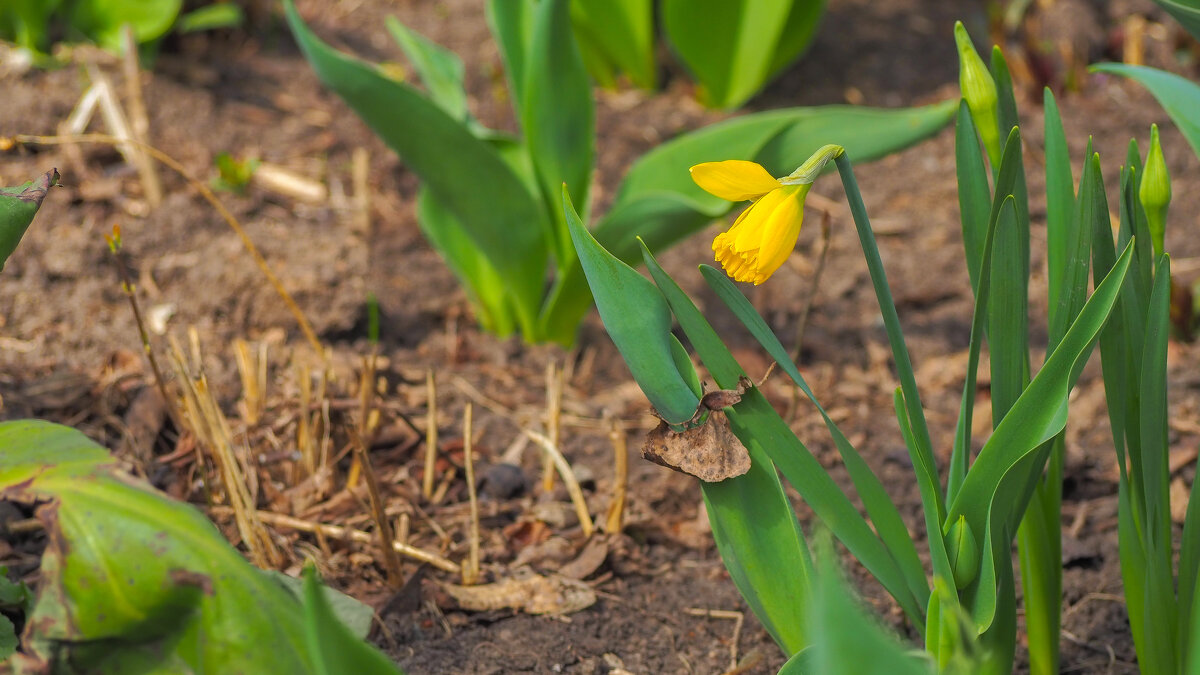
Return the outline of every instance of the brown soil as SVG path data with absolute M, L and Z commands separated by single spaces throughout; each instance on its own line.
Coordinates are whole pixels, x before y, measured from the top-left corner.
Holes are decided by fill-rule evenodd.
M 694 481 L 637 458 L 642 435 L 655 421 L 594 314 L 573 351 L 497 340 L 474 327 L 465 297 L 417 229 L 412 207 L 417 181 L 339 100 L 321 87 L 279 21 L 242 34 L 197 37 L 171 43 L 144 79 L 152 141 L 207 181 L 218 152 L 257 157 L 333 185 L 331 198 L 311 206 L 252 187 L 245 195 L 221 194 L 333 353 L 331 395 L 352 396 L 366 341 L 368 291 L 380 297 L 384 424 L 372 458 L 395 513 L 410 513 L 413 544 L 463 559 L 466 490 L 459 478 L 437 506 L 418 500 L 423 448 L 402 417 L 424 426 L 426 370 L 437 374 L 439 419 L 447 460 L 460 462 L 463 408 L 473 401 L 484 475 L 528 428 L 542 427 L 547 365 L 565 366 L 563 449 L 582 479 L 593 516 L 604 514 L 613 484 L 612 449 L 602 418 L 620 421 L 632 450 L 628 520 L 623 536 L 609 539 L 607 560 L 587 576 L 601 599 L 590 608 L 562 618 L 456 610 L 434 582 L 453 579 L 431 568 L 400 594 L 388 585 L 376 549 L 282 531 L 291 564 L 315 554 L 329 582 L 379 607 L 385 620 L 375 639 L 411 673 L 607 672 L 619 666 L 636 673 L 717 673 L 729 668 L 731 653 L 758 659 L 749 672 L 775 672 L 782 657 L 738 596 L 711 543 Z M 298 364 L 315 362 L 294 320 L 228 227 L 178 176 L 162 169 L 166 200 L 148 210 L 138 178 L 111 148 L 26 145 L 2 157 L 0 184 L 15 184 L 57 165 L 67 187 L 53 192 L 0 282 L 0 392 L 3 418 L 37 416 L 79 426 L 175 495 L 190 496 L 188 458 L 159 462 L 187 438 L 153 411 L 149 434 L 138 430 L 154 380 L 139 354 L 137 331 L 101 234 L 120 222 L 144 309 L 171 313 L 166 330 L 183 340 L 194 325 L 205 354 L 204 367 L 236 429 L 245 429 L 233 343 L 239 338 L 270 345 L 267 417 L 246 436 L 266 450 L 294 448 Z M 952 131 L 913 149 L 857 170 L 907 334 L 937 448 L 949 449 L 964 367 L 971 303 L 958 227 Z M 951 33 L 952 21 L 983 22 L 986 2 L 848 0 L 833 4 L 812 52 L 752 103 L 749 109 L 845 102 L 910 106 L 954 96 L 957 68 Z M 919 498 L 891 410 L 893 375 L 869 280 L 844 208 L 834 205 L 832 251 L 804 339 L 802 366 L 817 393 L 890 490 L 915 533 L 921 531 Z M 1077 390 L 1069 430 L 1064 512 L 1064 672 L 1137 672 L 1121 592 L 1116 542 L 1116 470 L 1096 363 Z M 374 61 L 400 59 L 381 21 L 389 13 L 464 58 L 473 112 L 491 127 L 514 128 L 480 3 L 465 0 L 335 3 L 307 0 L 300 11 L 322 37 Z M 1200 213 L 1200 177 L 1192 151 L 1145 91 L 1120 80 L 1084 75 L 1059 99 L 1076 165 L 1091 133 L 1111 187 L 1130 136 L 1146 139 L 1151 121 L 1161 125 L 1176 198 L 1167 244 L 1179 274 L 1190 283 L 1200 269 L 1195 214 Z M 525 493 L 484 502 L 484 574 L 503 577 L 522 554 L 542 571 L 554 571 L 577 554 L 583 538 L 562 488 L 541 492 L 537 454 L 529 448 L 521 461 Z M 685 80 L 673 66 L 662 92 L 600 92 L 596 194 L 602 206 L 633 159 L 671 136 L 725 117 L 694 104 Z M 0 134 L 53 134 L 86 87 L 82 67 L 4 77 Z M 1065 24 L 1046 15 L 1017 41 L 1038 45 L 1039 36 L 1075 41 L 1078 64 L 1110 57 L 1122 13 L 1131 9 L 1165 22 L 1149 3 L 1063 2 L 1089 19 Z M 819 227 L 808 227 L 789 266 L 750 296 L 787 344 L 791 342 L 814 269 Z M 765 373 L 767 361 L 704 289 L 693 266 L 709 258 L 711 229 L 662 256 L 665 267 L 706 307 L 749 373 Z M 1172 458 L 1196 448 L 1200 389 L 1195 345 L 1170 345 Z M 346 491 L 344 461 L 318 501 L 263 491 L 264 507 L 292 506 L 309 519 L 372 528 L 363 490 Z M 352 152 L 369 151 L 370 231 L 357 227 L 350 193 Z M 803 409 L 793 426 L 838 480 L 848 484 L 822 425 Z M 1044 80 L 1061 89 L 1072 67 L 1056 54 L 1018 82 L 1031 92 Z M 1172 67 L 1175 27 L 1147 37 L 1147 60 Z M 1029 162 L 1040 158 L 1040 109 L 1024 100 Z M 863 583 L 863 596 L 899 627 L 901 618 L 877 587 Z M 746 611 L 740 635 L 731 619 L 701 616 L 689 609 Z M 776 377 L 764 389 L 785 410 L 792 392 Z M 843 205 L 835 180 L 824 180 L 814 192 Z M 1035 288 L 1045 288 L 1037 245 L 1045 238 L 1035 223 Z M 1035 220 L 1044 216 L 1037 177 L 1031 181 Z M 343 430 L 353 421 L 354 405 L 331 418 Z M 278 479 L 286 470 L 262 459 L 262 475 Z M 1195 463 L 1184 461 L 1177 476 L 1190 483 Z M 120 83 L 119 68 L 101 62 L 99 69 Z M 155 350 L 165 362 L 166 338 L 155 335 Z M 1045 316 L 1044 300 L 1034 301 L 1033 317 Z

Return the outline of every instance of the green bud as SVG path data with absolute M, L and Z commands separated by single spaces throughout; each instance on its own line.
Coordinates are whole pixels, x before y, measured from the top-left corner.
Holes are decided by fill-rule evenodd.
M 950 563 L 952 568 L 956 587 L 961 590 L 971 583 L 977 575 L 980 567 L 980 554 L 977 542 L 970 526 L 961 514 L 958 519 L 950 528 L 945 537 L 945 544 Z
M 1172 194 L 1169 175 L 1162 152 L 1157 125 L 1151 125 L 1151 146 L 1148 153 L 1139 187 L 1139 197 L 1147 216 L 1148 226 L 1153 244 L 1155 258 L 1164 252 L 1165 221 Z
M 1001 155 L 998 114 L 998 96 L 995 82 L 989 70 L 977 52 L 963 24 L 960 20 L 955 25 L 954 32 L 960 60 L 960 86 L 962 98 L 967 102 L 973 120 L 983 142 L 986 151 L 994 167 L 998 165 Z
M 778 180 L 784 185 L 811 185 L 824 169 L 828 162 L 836 159 L 844 153 L 844 148 L 838 145 L 827 144 L 816 151 L 799 167 L 791 174 Z

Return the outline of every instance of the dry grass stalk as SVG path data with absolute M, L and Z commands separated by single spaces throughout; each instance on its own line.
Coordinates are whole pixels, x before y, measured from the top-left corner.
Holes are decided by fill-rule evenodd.
M 451 465 L 445 472 L 441 481 L 437 486 L 430 499 L 430 503 L 435 505 L 439 504 L 444 500 L 449 488 L 457 476 L 457 467 Z
M 462 581 L 464 585 L 472 585 L 478 582 L 480 570 L 480 538 L 479 513 L 475 482 L 473 452 L 473 418 L 473 405 L 467 402 L 464 414 L 464 459 L 470 510 L 469 533 L 468 532 L 469 552 L 467 562 L 463 566 Z
M 438 435 L 437 414 L 436 382 L 433 370 L 429 369 L 426 376 L 427 395 L 426 447 L 423 476 L 422 494 L 427 501 L 432 501 L 434 489 L 434 474 L 436 466 Z
M 138 57 L 139 53 L 132 26 L 127 24 L 122 27 L 121 35 L 123 52 L 122 63 L 132 139 L 142 143 L 148 142 L 149 134 L 149 121 L 142 92 L 141 73 Z M 139 147 L 135 149 L 135 165 L 145 192 L 148 204 L 153 208 L 160 205 L 163 197 L 161 183 L 150 159 Z
M 282 527 L 313 534 L 317 536 L 368 544 L 378 541 L 376 536 L 367 532 L 346 527 L 309 521 L 289 515 L 259 510 L 256 515 L 263 522 L 276 527 Z M 461 574 L 461 566 L 437 554 L 402 543 L 394 540 L 391 547 L 400 555 L 428 564 L 453 574 Z M 225 515 L 232 514 L 232 509 L 228 507 L 214 507 L 209 511 L 214 515 Z
M 352 176 L 354 228 L 358 233 L 364 236 L 369 235 L 371 229 L 370 212 L 370 194 L 368 181 L 370 172 L 369 153 L 365 147 L 356 147 L 352 153 Z
M 209 447 L 217 468 L 239 532 L 254 564 L 262 568 L 277 568 L 283 561 L 282 556 L 259 519 L 247 480 L 252 472 L 240 465 L 234 450 L 232 437 L 228 425 L 213 396 L 203 373 L 194 376 L 185 361 L 178 343 L 172 338 L 171 358 L 178 379 L 182 384 L 185 407 L 185 423 L 192 431 L 201 445 Z
M 385 512 L 385 503 L 379 487 L 377 476 L 373 470 L 367 450 L 369 439 L 352 431 L 356 459 L 366 483 L 370 505 L 384 561 L 388 584 L 397 589 L 403 586 L 404 581 L 401 561 L 394 547 L 389 545 L 395 541 L 390 521 Z
M 731 641 L 731 666 L 725 674 L 743 672 L 746 668 L 739 668 L 737 655 L 738 651 L 738 644 L 745 617 L 742 612 L 729 610 L 715 610 L 695 608 L 689 608 L 684 611 L 689 615 L 713 618 L 735 620 L 735 626 Z
M 310 421 L 312 398 L 312 389 L 311 374 L 307 365 L 299 364 L 297 368 L 297 377 L 299 381 L 300 399 L 300 407 L 297 422 L 296 440 L 301 459 L 301 464 L 306 476 L 312 476 L 316 470 L 316 442 L 312 432 L 312 425 Z
M 546 376 L 547 403 L 546 420 L 547 435 L 553 445 L 558 447 L 560 439 L 561 408 L 562 396 L 562 374 L 553 362 L 547 365 Z M 543 454 L 542 471 L 542 491 L 549 492 L 554 488 L 554 466 L 552 457 L 548 454 Z
M 244 422 L 250 426 L 255 426 L 262 417 L 265 407 L 267 384 L 267 344 L 263 342 L 259 343 L 257 353 L 252 352 L 250 345 L 240 338 L 234 341 L 236 361 L 242 386 L 240 409 Z
M 527 429 L 522 431 L 539 445 L 546 454 L 550 455 L 563 480 L 571 499 L 585 537 L 591 535 L 595 528 L 581 489 L 569 465 L 555 444 L 553 444 L 547 436 Z
M 99 134 L 72 134 L 55 136 L 17 135 L 7 139 L 17 143 L 41 145 L 68 145 L 82 143 L 97 143 L 119 146 L 129 144 L 139 147 L 155 159 L 175 171 L 213 207 L 239 237 L 244 247 L 293 315 L 306 338 L 317 354 L 324 356 L 326 352 L 316 333 L 298 305 L 271 268 L 239 222 L 206 184 L 192 176 L 181 163 L 151 145 L 131 139 L 123 139 L 113 135 Z
M 605 532 L 612 533 L 619 533 L 623 526 L 623 513 L 626 501 L 626 496 L 628 473 L 628 463 L 627 444 L 625 430 L 617 420 L 612 420 L 609 433 L 614 449 L 614 477 L 613 494 L 606 513 Z

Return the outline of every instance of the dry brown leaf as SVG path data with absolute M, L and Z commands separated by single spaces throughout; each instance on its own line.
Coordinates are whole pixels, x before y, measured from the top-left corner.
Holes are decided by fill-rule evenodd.
M 713 410 L 705 424 L 680 432 L 675 432 L 664 422 L 649 433 L 642 449 L 643 457 L 658 464 L 696 477 L 707 482 L 718 482 L 728 478 L 745 474 L 751 466 L 751 460 L 747 450 L 731 431 L 725 415 Z
M 533 575 L 521 578 L 511 578 L 488 584 L 472 586 L 461 586 L 453 584 L 443 584 L 443 589 L 451 596 L 461 609 L 472 611 L 486 611 L 502 609 L 513 609 L 532 614 L 544 614 L 561 615 L 576 612 L 591 606 L 597 600 L 594 592 L 586 583 L 556 575 L 545 576 Z
M 607 538 L 603 536 L 594 536 L 587 543 L 577 557 L 562 566 L 557 572 L 565 577 L 582 580 L 593 574 L 604 562 L 608 556 L 609 548 Z

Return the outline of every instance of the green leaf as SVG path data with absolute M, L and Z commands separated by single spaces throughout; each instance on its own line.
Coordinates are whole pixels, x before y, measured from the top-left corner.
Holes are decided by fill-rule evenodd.
M 752 445 L 762 448 L 802 497 L 862 564 L 870 571 L 893 596 L 916 626 L 922 624 L 923 607 L 917 603 L 904 575 L 886 547 L 842 491 L 756 388 L 752 388 L 743 395 L 742 402 L 727 414 L 732 430 L 749 449 Z M 674 280 L 663 271 L 648 249 L 643 248 L 644 261 L 684 332 L 718 385 L 724 388 L 734 388 L 745 373 L 708 322 Z
M 1195 39 L 1200 40 L 1200 0 L 1155 0 L 1156 3 L 1168 11 Z
M 965 100 L 960 103 L 957 116 L 955 145 L 956 155 L 956 171 L 962 233 L 968 272 L 972 288 L 978 297 L 979 273 L 989 221 L 989 210 L 991 203 L 987 173 L 975 126 Z
M 617 70 L 625 72 L 637 87 L 653 90 L 657 85 L 657 67 L 654 56 L 654 3 L 650 0 L 573 0 L 571 7 L 574 32 L 585 54 L 591 49 L 599 63 L 589 63 L 588 71 L 605 86 L 612 86 L 611 72 Z M 604 68 L 603 72 L 597 73 L 596 68 Z
M 553 240 L 560 270 L 572 265 L 574 257 L 565 219 L 558 208 L 562 186 L 566 185 L 573 203 L 578 204 L 584 221 L 588 210 L 588 199 L 594 156 L 594 109 L 590 82 L 571 31 L 568 0 L 541 0 L 534 11 L 533 31 L 525 62 L 523 96 L 520 108 L 522 126 L 547 208 L 557 226 Z
M 1159 102 L 1185 137 L 1195 153 L 1200 157 L 1200 86 L 1180 76 L 1150 67 L 1111 63 L 1101 63 L 1090 67 L 1090 71 L 1116 74 L 1135 80 L 1148 89 Z
M 1065 425 L 1067 397 L 1079 359 L 1087 353 L 1108 317 L 1127 272 L 1133 251 L 1128 246 L 1112 270 L 1099 285 L 1059 344 L 995 430 L 971 467 L 956 498 L 947 513 L 950 520 L 964 514 L 975 532 L 986 532 L 992 547 L 992 560 L 985 558 L 978 585 L 987 582 L 989 569 L 996 571 L 1011 567 L 1008 536 L 1015 532 L 1018 520 L 1025 509 L 1021 487 L 1029 484 L 1028 475 L 1040 475 L 1042 464 L 1032 460 L 1046 442 L 1061 432 Z M 982 631 L 991 625 L 990 611 L 976 617 Z M 982 587 L 975 596 L 982 599 L 994 597 L 995 591 Z
M 133 29 L 135 40 L 138 44 L 149 42 L 162 36 L 172 27 L 182 7 L 182 0 L 77 0 L 73 5 L 70 15 L 71 26 L 106 49 L 119 52 L 122 48 L 121 30 L 123 25 L 130 24 Z
M 32 222 L 50 187 L 58 185 L 59 175 L 56 169 L 48 172 L 39 178 L 19 186 L 8 188 L 0 188 L 0 271 L 15 250 L 22 237 Z
M 344 626 L 360 641 L 367 638 L 374 620 L 375 612 L 370 606 L 354 598 L 322 584 L 317 584 L 329 609 Z M 304 602 L 304 589 L 306 580 L 296 578 L 275 570 L 268 570 L 267 573 L 287 590 L 300 602 Z
M 175 25 L 175 30 L 180 33 L 188 33 L 240 27 L 243 23 L 245 16 L 241 6 L 232 2 L 220 2 L 203 6 L 181 15 Z
M 596 304 L 607 331 L 630 369 L 632 375 L 657 411 L 669 424 L 678 425 L 692 419 L 700 401 L 676 367 L 671 344 L 671 312 L 661 293 L 651 282 L 627 265 L 615 258 L 600 246 L 583 225 L 571 204 L 569 194 L 563 187 L 563 202 L 570 233 L 580 262 L 596 300 Z
M 1004 199 L 994 237 L 991 265 L 991 294 L 988 300 L 988 346 L 991 370 L 991 402 L 993 426 L 998 425 L 1025 388 L 1028 370 L 1028 335 L 1027 278 L 1023 278 L 1022 259 L 1014 197 L 1007 195 Z
M 1047 217 L 1047 255 L 1049 306 L 1053 312 L 1058 303 L 1058 296 L 1062 288 L 1068 257 L 1067 252 L 1072 222 L 1075 193 L 1072 173 L 1064 131 L 1054 96 L 1048 87 L 1043 91 Z
M 924 570 L 904 521 L 879 480 L 819 402 L 781 343 L 749 301 L 724 273 L 708 265 L 701 265 L 700 270 L 709 286 L 750 332 L 759 343 L 816 407 L 833 439 L 875 529 L 905 576 L 910 590 L 918 603 L 925 603 L 929 592 Z
M 523 119 L 523 114 L 520 108 L 524 101 L 525 74 L 529 48 L 532 39 L 534 20 L 534 3 L 527 0 L 489 0 L 486 6 L 486 15 L 491 31 L 499 46 L 502 59 L 504 63 L 512 101 L 517 110 L 517 119 Z
M 345 625 L 329 602 L 328 596 L 319 582 L 315 568 L 310 565 L 305 568 L 303 585 L 304 605 L 304 620 L 307 638 L 306 646 L 314 667 L 312 671 L 318 675 L 339 675 L 353 672 L 357 675 L 391 675 L 403 672 L 380 652 L 366 644 Z
M 663 29 L 674 50 L 700 85 L 700 97 L 707 105 L 724 108 L 738 107 L 761 89 L 783 64 L 790 63 L 805 49 L 813 37 L 824 3 L 806 0 L 766 3 L 743 0 L 664 0 L 661 5 Z
M 476 247 L 505 278 L 521 329 L 528 339 L 536 337 L 536 313 L 541 304 L 548 252 L 542 235 L 548 228 L 546 212 L 534 199 L 521 180 L 492 147 L 475 137 L 459 122 L 409 86 L 386 77 L 371 66 L 334 50 L 315 36 L 303 23 L 290 0 L 284 2 L 288 22 L 302 50 L 324 84 L 335 90 L 423 181 L 433 196 L 455 216 Z
M 436 44 L 410 29 L 393 16 L 388 16 L 385 20 L 387 29 L 404 53 L 426 88 L 430 99 L 439 106 L 451 117 L 465 123 L 470 117 L 463 83 L 465 67 L 455 53 Z
M 301 607 L 294 597 L 267 574 L 249 565 L 196 508 L 170 499 L 121 471 L 117 460 L 76 430 L 42 421 L 25 420 L 0 423 L 0 498 L 39 505 L 38 514 L 50 536 L 42 560 L 39 596 L 27 621 L 26 657 L 74 672 L 70 664 L 84 664 L 98 672 L 310 672 Z

